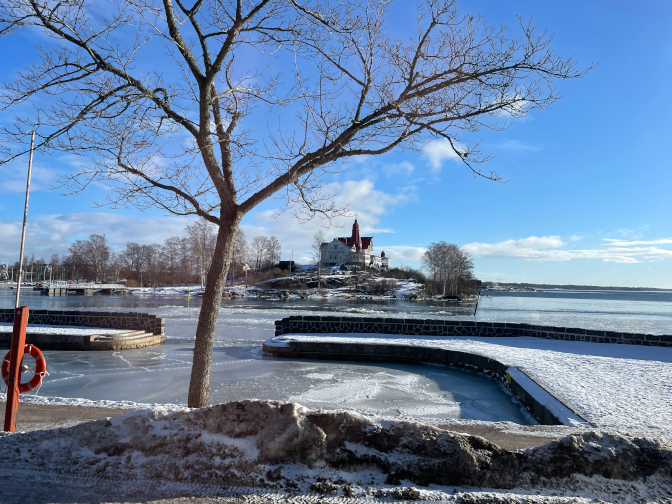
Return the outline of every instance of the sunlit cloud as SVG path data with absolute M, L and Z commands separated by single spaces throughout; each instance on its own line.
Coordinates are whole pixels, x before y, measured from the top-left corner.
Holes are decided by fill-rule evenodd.
M 395 233 L 395 229 L 380 226 L 382 217 L 394 209 L 416 200 L 415 187 L 411 185 L 400 189 L 394 193 L 389 193 L 376 189 L 374 181 L 367 179 L 356 181 L 326 184 L 324 188 L 324 194 L 334 194 L 334 201 L 338 207 L 349 207 L 350 215 L 336 217 L 329 222 L 316 217 L 306 222 L 298 220 L 290 211 L 282 212 L 280 208 L 264 210 L 254 214 L 240 226 L 249 240 L 256 235 L 276 236 L 281 243 L 283 259 L 288 259 L 293 249 L 295 261 L 302 257 L 306 258 L 310 257 L 310 248 L 314 237 L 318 232 L 322 231 L 327 241 L 339 236 L 350 236 L 355 217 L 357 216 L 361 236 L 374 236 L 374 253 L 381 253 L 381 247 L 377 243 L 376 236 Z
M 634 240 L 612 239 L 604 238 L 603 241 L 607 242 L 606 245 L 613 246 L 621 246 L 625 247 L 641 245 L 655 245 L 672 244 L 672 238 L 664 238 L 652 240 Z
M 396 245 L 394 246 L 389 246 L 383 247 L 387 257 L 394 261 L 420 261 L 426 251 L 425 247 L 418 246 Z
M 646 247 L 636 247 L 628 245 L 672 243 L 672 240 L 667 239 L 641 243 L 637 242 L 625 242 L 621 240 L 607 240 L 621 243 L 609 243 L 609 248 L 599 249 L 561 249 L 565 244 L 558 236 L 538 237 L 533 236 L 528 238 L 517 240 L 509 240 L 491 244 L 483 243 L 469 243 L 462 248 L 475 257 L 481 257 L 518 259 L 528 261 L 568 261 L 576 259 L 591 259 L 624 264 L 631 264 L 646 261 L 668 259 L 672 259 L 672 250 L 652 246 Z
M 445 161 L 451 160 L 456 161 L 460 160 L 460 158 L 455 152 L 447 138 L 435 141 L 430 141 L 426 143 L 423 149 L 423 154 L 428 160 L 433 172 L 438 173 L 441 169 Z
M 189 220 L 182 217 L 156 217 L 134 216 L 102 212 L 100 213 L 79 213 L 67 215 L 44 215 L 28 219 L 25 251 L 25 255 L 35 254 L 36 258 L 43 257 L 48 260 L 52 254 L 67 254 L 70 244 L 78 239 L 86 239 L 92 234 L 105 235 L 113 251 L 118 251 L 124 248 L 127 242 L 137 242 L 141 244 L 161 243 L 171 236 L 180 236 L 185 234 L 185 228 Z M 11 263 L 18 261 L 22 223 L 17 222 L 0 221 L 0 234 L 3 238 L 0 242 L 0 260 Z

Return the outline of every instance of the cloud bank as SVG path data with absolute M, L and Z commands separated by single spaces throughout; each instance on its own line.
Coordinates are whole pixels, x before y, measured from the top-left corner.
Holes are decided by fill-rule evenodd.
M 652 246 L 642 247 L 636 245 L 649 245 L 672 244 L 672 239 L 662 239 L 647 241 L 630 241 L 614 239 L 604 239 L 606 247 L 593 249 L 563 249 L 567 244 L 558 236 L 546 236 L 540 237 L 533 236 L 517 240 L 508 240 L 490 244 L 474 242 L 463 246 L 464 250 L 476 257 L 482 258 L 486 257 L 495 258 L 518 259 L 528 261 L 568 261 L 576 259 L 591 259 L 624 264 L 637 263 L 648 260 L 659 260 L 672 258 L 672 250 Z M 572 236 L 570 240 L 575 241 Z
M 26 255 L 35 254 L 36 258 L 43 257 L 48 260 L 53 253 L 67 254 L 69 245 L 77 239 L 85 239 L 92 234 L 105 234 L 113 251 L 121 250 L 127 242 L 131 241 L 143 244 L 159 243 L 172 236 L 184 234 L 185 227 L 189 222 L 187 218 L 173 217 L 168 218 L 158 217 L 132 216 L 102 212 L 100 213 L 78 213 L 66 215 L 44 215 L 28 219 L 26 238 Z M 0 221 L 0 261 L 13 263 L 18 260 L 22 222 L 14 222 Z
M 395 193 L 388 193 L 376 189 L 373 180 L 366 179 L 327 184 L 324 189 L 326 193 L 334 194 L 336 204 L 341 207 L 349 204 L 353 216 L 334 218 L 332 227 L 324 228 L 327 223 L 319 218 L 303 223 L 296 219 L 291 212 L 281 212 L 281 208 L 262 210 L 250 215 L 241 226 L 249 241 L 256 235 L 277 236 L 282 246 L 282 259 L 288 259 L 294 250 L 294 259 L 301 263 L 310 263 L 310 249 L 313 237 L 320 229 L 324 232 L 326 239 L 330 240 L 337 236 L 350 236 L 354 217 L 357 213 L 362 235 L 377 236 L 395 233 L 394 229 L 382 225 L 382 216 L 416 199 L 415 186 L 409 185 L 401 188 Z M 53 253 L 67 254 L 70 244 L 78 239 L 86 239 L 92 234 L 105 234 L 113 251 L 121 251 L 129 241 L 142 244 L 161 243 L 171 236 L 184 236 L 189 219 L 181 217 L 148 217 L 144 215 L 131 216 L 113 213 L 100 212 L 63 215 L 56 214 L 33 217 L 29 215 L 26 242 L 26 254 L 49 259 Z M 21 231 L 21 222 L 0 221 L 0 261 L 13 263 L 18 260 Z M 417 261 L 425 249 L 421 247 L 399 245 L 394 247 L 385 247 L 386 252 L 394 260 Z M 379 240 L 374 252 L 380 253 L 381 249 Z

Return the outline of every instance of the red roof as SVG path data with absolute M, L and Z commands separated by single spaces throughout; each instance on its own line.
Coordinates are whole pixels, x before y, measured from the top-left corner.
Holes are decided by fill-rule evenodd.
M 373 237 L 361 237 L 362 247 L 363 251 L 364 250 L 368 249 Z M 338 237 L 337 240 L 341 242 L 350 247 L 354 246 L 354 242 L 353 244 L 352 241 L 351 237 Z

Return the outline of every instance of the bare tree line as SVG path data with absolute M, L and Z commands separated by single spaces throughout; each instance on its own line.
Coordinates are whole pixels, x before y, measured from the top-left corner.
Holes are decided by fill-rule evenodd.
M 474 279 L 473 272 L 473 262 L 469 254 L 461 249 L 456 245 L 441 241 L 429 245 L 422 258 L 423 269 L 427 272 L 426 289 L 431 294 L 436 294 L 458 296 L 467 285 Z
M 216 226 L 202 219 L 186 227 L 184 236 L 173 236 L 160 243 L 142 245 L 135 242 L 127 242 L 124 249 L 113 252 L 105 235 L 91 234 L 87 240 L 77 240 L 69 246 L 68 253 L 63 255 L 53 254 L 48 262 L 43 258 L 25 257 L 24 262 L 24 271 L 34 271 L 27 280 L 43 281 L 54 280 L 90 281 L 102 283 L 125 282 L 127 286 L 147 286 L 151 287 L 200 283 L 204 288 L 216 240 Z M 244 230 L 238 229 L 230 267 L 231 273 L 230 282 L 243 273 L 242 265 L 249 264 L 257 274 L 277 265 L 281 257 L 281 244 L 276 237 L 255 236 L 248 245 Z M 18 271 L 18 261 L 13 268 Z

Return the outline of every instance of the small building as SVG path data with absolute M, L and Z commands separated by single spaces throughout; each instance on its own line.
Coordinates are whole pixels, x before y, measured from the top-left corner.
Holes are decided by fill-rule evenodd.
M 386 256 L 384 250 L 379 257 L 373 253 L 373 237 L 361 237 L 357 220 L 355 219 L 350 237 L 338 237 L 327 243 L 323 243 L 321 247 L 321 256 L 322 264 L 328 266 L 336 266 L 346 264 L 355 265 L 370 268 L 389 270 L 389 265 L 390 259 Z
M 279 261 L 278 266 L 279 269 L 284 270 L 290 270 L 288 271 L 293 272 L 296 270 L 296 266 L 294 261 L 288 261 Z

